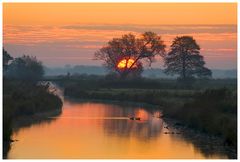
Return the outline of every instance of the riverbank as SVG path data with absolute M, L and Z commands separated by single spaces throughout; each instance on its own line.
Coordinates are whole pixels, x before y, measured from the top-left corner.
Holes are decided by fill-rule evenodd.
M 55 117 L 59 116 L 62 112 L 62 110 L 60 109 L 55 109 L 57 110 L 52 110 L 44 112 L 40 112 L 33 115 L 28 115 L 16 117 L 12 124 L 13 131 L 18 131 L 18 129 L 26 127 L 30 127 L 31 125 L 46 122 L 51 122 L 55 119 L 49 117 Z
M 188 127 L 187 125 L 178 120 L 171 118 L 166 115 L 163 114 L 162 118 L 165 124 L 164 126 L 166 130 L 163 135 L 170 136 L 181 136 L 188 142 L 193 143 L 196 148 L 207 157 L 210 159 L 213 154 L 218 154 L 220 155 L 224 153 L 229 159 L 236 159 L 237 157 L 237 151 L 234 146 L 230 146 L 225 144 L 223 138 L 222 138 L 218 136 L 207 133 L 205 133 L 199 130 Z M 90 99 L 73 98 L 66 96 L 64 98 L 73 103 L 101 103 L 117 105 L 127 108 L 130 106 L 143 108 L 151 114 L 155 111 L 162 111 L 162 107 L 160 107 L 156 105 L 149 104 L 141 102 L 132 102 L 126 101 L 112 100 Z M 158 116 L 155 118 L 159 118 Z
M 221 137 L 207 133 L 188 127 L 188 126 L 181 123 L 177 120 L 172 118 L 164 117 L 163 118 L 164 122 L 166 122 L 167 126 L 174 129 L 174 132 L 177 132 L 183 136 L 185 140 L 190 142 L 194 144 L 206 157 L 212 157 L 210 156 L 214 153 L 221 154 L 224 152 L 230 160 L 231 159 L 237 159 L 237 151 L 235 147 L 236 146 L 230 146 L 225 144 L 223 139 Z
M 8 150 L 10 149 L 11 142 L 15 141 L 11 137 L 14 128 L 18 122 L 21 117 L 22 125 L 17 126 L 24 126 L 23 122 L 25 119 L 25 125 L 44 119 L 44 115 L 51 113 L 56 115 L 61 113 L 62 101 L 59 97 L 52 93 L 48 89 L 48 85 L 37 85 L 32 83 L 28 83 L 17 81 L 4 79 L 3 96 L 3 158 L 6 158 Z
M 104 81 L 98 83 L 96 80 L 95 84 L 90 84 L 93 80 L 87 84 L 87 80 L 84 80 L 84 84 L 81 84 L 81 81 L 76 83 L 72 81 L 64 83 L 65 91 L 65 95 L 70 96 L 75 98 L 109 100 L 128 101 L 145 103 L 155 105 L 162 109 L 164 116 L 177 120 L 183 124 L 190 128 L 210 135 L 216 136 L 222 139 L 224 145 L 227 145 L 234 148 L 235 152 L 237 151 L 237 92 L 232 83 L 225 82 L 225 86 L 219 84 L 213 89 L 205 88 L 209 85 L 202 85 L 203 89 L 187 88 L 182 88 L 178 87 L 177 89 L 172 88 L 168 89 L 166 87 L 162 89 L 163 88 L 148 89 L 149 85 L 147 84 L 143 87 L 136 88 L 136 85 L 122 88 L 119 88 L 120 83 L 116 86 L 112 84 L 108 87 L 102 87 L 98 85 L 105 85 Z M 127 85 L 133 85 L 134 81 L 130 84 L 129 80 Z M 169 86 L 174 88 L 174 85 Z M 214 82 L 213 80 L 208 82 Z

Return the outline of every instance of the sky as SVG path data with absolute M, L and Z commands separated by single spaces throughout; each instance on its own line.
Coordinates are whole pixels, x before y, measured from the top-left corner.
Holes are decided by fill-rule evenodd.
M 212 69 L 233 69 L 237 68 L 237 3 L 3 3 L 3 47 L 14 57 L 18 57 L 24 54 L 35 56 L 47 66 L 52 67 L 65 66 L 66 64 L 75 65 L 102 65 L 101 61 L 94 60 L 94 53 L 113 38 L 120 37 L 124 34 L 132 33 L 138 35 L 146 31 L 151 31 L 155 32 L 161 36 L 167 46 L 168 51 L 173 39 L 177 36 L 189 35 L 193 37 L 201 47 L 201 52 L 206 62 L 206 66 Z M 152 66 L 155 68 L 163 68 L 163 61 L 159 56 L 156 61 Z

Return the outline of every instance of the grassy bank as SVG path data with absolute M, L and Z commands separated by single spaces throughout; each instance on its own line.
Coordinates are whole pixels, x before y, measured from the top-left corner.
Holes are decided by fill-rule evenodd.
M 209 89 L 201 93 L 197 94 L 193 101 L 187 102 L 176 111 L 172 116 L 188 124 L 188 126 L 199 129 L 204 132 L 215 135 L 223 137 L 226 145 L 232 145 L 237 147 L 237 93 L 233 92 L 226 88 L 219 89 Z
M 163 111 L 164 115 L 178 120 L 183 124 L 206 133 L 222 137 L 226 145 L 237 146 L 237 103 L 236 80 L 199 80 L 189 87 L 182 87 L 174 80 L 166 81 L 168 80 L 154 80 L 122 81 L 97 80 L 98 78 L 93 79 L 85 78 L 85 79 L 65 80 L 61 83 L 65 88 L 65 95 L 78 98 L 87 99 L 95 99 L 114 100 L 125 101 L 142 102 L 156 105 Z
M 236 90 L 237 84 L 237 79 L 202 79 L 194 80 L 190 82 L 185 87 L 175 79 L 157 79 L 143 78 L 139 78 L 128 80 L 120 80 L 115 78 L 111 78 L 110 76 L 88 75 L 81 74 L 83 75 L 69 76 L 71 77 L 64 76 L 60 76 L 46 77 L 45 80 L 57 82 L 58 83 L 65 87 L 66 86 L 70 86 L 71 84 L 75 85 L 78 84 L 78 88 L 85 89 L 95 89 L 93 90 L 105 88 L 106 89 L 140 89 L 162 89 L 160 90 L 166 89 L 177 90 L 177 89 L 181 90 L 185 89 L 196 90 L 202 90 L 212 88 L 214 89 L 226 87 L 232 90 Z
M 12 123 L 20 117 L 25 116 L 25 117 L 34 115 L 45 112 L 52 111 L 56 110 L 61 111 L 62 103 L 61 99 L 57 96 L 48 91 L 48 86 L 46 85 L 38 85 L 31 83 L 19 82 L 21 81 L 8 80 L 4 79 L 3 94 L 3 146 L 3 154 L 5 159 L 6 154 L 9 149 L 11 141 L 12 141 L 11 137 L 12 131 Z

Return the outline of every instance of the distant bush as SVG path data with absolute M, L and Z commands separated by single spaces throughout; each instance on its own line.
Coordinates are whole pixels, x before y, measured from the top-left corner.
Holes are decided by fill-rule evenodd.
M 12 79 L 19 80 L 28 81 L 26 82 L 32 81 L 30 82 L 35 82 L 43 78 L 44 70 L 42 64 L 42 63 L 37 60 L 36 57 L 26 56 L 24 54 L 24 56 L 17 58 L 16 57 L 8 67 L 5 77 Z

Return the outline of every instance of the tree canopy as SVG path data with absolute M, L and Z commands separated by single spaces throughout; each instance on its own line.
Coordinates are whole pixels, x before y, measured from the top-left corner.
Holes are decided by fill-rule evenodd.
M 104 66 L 108 68 L 112 72 L 119 74 L 123 78 L 132 74 L 136 74 L 140 75 L 142 71 L 143 67 L 143 61 L 147 62 L 149 67 L 153 61 L 156 55 L 164 56 L 165 52 L 165 45 L 160 36 L 155 33 L 151 32 L 145 32 L 138 37 L 130 33 L 122 36 L 121 38 L 114 38 L 108 42 L 106 46 L 103 47 L 95 53 L 95 58 L 104 62 Z
M 8 65 L 10 60 L 13 60 L 13 57 L 11 56 L 10 55 L 3 47 L 3 65 L 4 69 L 7 68 Z
M 176 37 L 173 41 L 171 47 L 170 45 L 170 50 L 164 59 L 166 70 L 165 68 L 165 73 L 173 75 L 174 74 L 178 74 L 181 78 L 185 80 L 186 78 L 197 77 L 201 78 L 204 77 L 210 77 L 212 73 L 208 68 L 204 67 L 205 63 L 204 59 L 202 55 L 200 55 L 200 47 L 193 38 L 194 37 L 186 36 L 182 36 L 180 37 Z
M 36 57 L 29 56 L 25 56 L 24 54 L 24 56 L 17 58 L 15 58 L 9 66 L 6 76 L 9 78 L 14 79 L 26 81 L 37 81 L 41 79 L 43 77 L 44 71 L 43 67 L 41 62 L 36 59 Z

